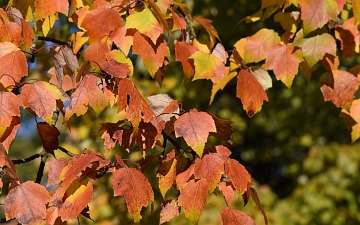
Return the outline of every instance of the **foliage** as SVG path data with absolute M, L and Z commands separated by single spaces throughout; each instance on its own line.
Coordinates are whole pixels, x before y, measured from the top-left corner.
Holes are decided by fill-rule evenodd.
M 1 21 L 0 66 L 1 101 L 0 124 L 3 176 L 9 180 L 9 190 L 4 203 L 6 220 L 15 218 L 19 223 L 32 224 L 45 221 L 49 224 L 58 224 L 74 219 L 80 215 L 90 218 L 88 205 L 93 195 L 93 182 L 112 173 L 111 181 L 115 196 L 123 196 L 135 223 L 140 221 L 142 208 L 147 206 L 149 201 L 154 202 L 154 188 L 143 174 L 151 165 L 158 165 L 156 173 L 161 194 L 165 200 L 161 206 L 160 223 L 168 221 L 179 214 L 180 207 L 190 222 L 197 223 L 209 193 L 219 190 L 223 195 L 227 207 L 221 211 L 223 224 L 254 224 L 253 220 L 246 214 L 229 206 L 236 193 L 243 196 L 245 205 L 251 196 L 267 220 L 252 184 L 252 177 L 241 164 L 230 157 L 231 151 L 223 145 L 206 146 L 209 136 L 215 137 L 224 143 L 233 143 L 231 121 L 223 120 L 212 114 L 195 109 L 185 110 L 177 101 L 163 94 L 144 97 L 132 79 L 134 68 L 132 60 L 135 54 L 141 57 L 148 74 L 161 85 L 172 64 L 181 63 L 184 81 L 205 79 L 212 81 L 211 103 L 219 90 L 223 89 L 237 75 L 236 95 L 241 101 L 248 116 L 252 117 L 261 110 L 264 101 L 268 101 L 266 90 L 273 86 L 269 70 L 288 87 L 292 86 L 293 81 L 299 70 L 310 80 L 313 68 L 322 65 L 326 71 L 319 80 L 324 99 L 343 109 L 343 114 L 352 130 L 352 141 L 359 139 L 357 107 L 359 100 L 353 100 L 359 84 L 357 77 L 360 70 L 358 66 L 345 71 L 339 70 L 339 57 L 351 57 L 359 52 L 360 35 L 357 27 L 360 23 L 360 6 L 356 0 L 350 2 L 330 0 L 303 1 L 264 1 L 259 12 L 245 19 L 251 22 L 274 15 L 274 20 L 281 25 L 281 29 L 261 29 L 251 36 L 238 40 L 231 51 L 226 51 L 222 43 L 216 43 L 220 38 L 210 19 L 194 18 L 187 5 L 178 1 L 75 1 L 33 1 L 10 1 L 7 7 L 0 10 Z M 104 153 L 86 148 L 82 154 L 73 154 L 67 149 L 59 145 L 57 120 L 63 116 L 63 123 L 73 127 L 72 118 L 85 116 L 90 113 L 89 105 L 98 117 L 109 105 L 125 116 L 117 121 L 103 121 L 97 133 L 103 138 Z M 25 160 L 10 160 L 7 154 L 11 149 L 10 145 L 21 125 L 19 106 L 33 114 L 37 121 L 37 129 L 45 150 Z M 23 181 L 17 174 L 16 164 L 28 162 L 37 157 L 42 158 L 35 182 Z M 49 72 L 51 79 L 36 80 L 29 63 L 50 63 L 40 61 L 38 56 L 50 52 L 54 66 Z M 55 21 L 66 14 L 65 23 L 72 24 L 77 30 L 68 34 L 68 43 L 50 37 L 50 31 L 57 28 Z M 141 150 L 143 159 L 135 162 L 113 151 L 117 143 L 128 152 Z M 47 187 L 53 186 L 55 191 L 48 192 L 41 184 L 45 164 L 50 168 Z M 46 162 L 49 155 L 55 155 L 55 150 L 60 150 L 71 156 Z M 173 187 L 178 191 L 175 198 L 167 198 L 167 193 Z M 31 197 L 39 200 L 28 204 L 21 204 L 21 200 Z M 44 41 L 54 42 L 49 47 Z M 338 16 L 343 14 L 350 15 L 346 18 Z M 338 47 L 335 40 L 341 43 Z

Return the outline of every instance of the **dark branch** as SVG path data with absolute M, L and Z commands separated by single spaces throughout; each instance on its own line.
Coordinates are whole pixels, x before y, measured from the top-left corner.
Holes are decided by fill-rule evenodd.
M 174 146 L 179 152 L 181 149 L 182 149 L 180 145 L 170 136 L 169 136 L 163 131 L 162 130 L 162 135 L 163 135 L 165 140 L 169 140 Z
M 66 154 L 71 157 L 75 155 L 66 149 L 60 146 L 58 146 L 58 149 L 65 153 Z
M 38 40 L 50 41 L 51 42 L 61 45 L 70 45 L 66 42 L 65 42 L 52 38 L 48 37 L 38 36 Z
M 42 156 L 40 155 L 42 154 L 38 153 L 36 154 L 35 154 L 29 157 L 24 159 L 20 159 L 12 160 L 12 161 L 15 165 L 18 164 L 26 163 L 31 161 Z
M 41 157 L 41 161 L 39 167 L 36 178 L 36 181 L 35 182 L 40 184 L 41 182 L 41 178 L 42 180 L 45 164 L 48 157 L 48 153 L 43 150 Z

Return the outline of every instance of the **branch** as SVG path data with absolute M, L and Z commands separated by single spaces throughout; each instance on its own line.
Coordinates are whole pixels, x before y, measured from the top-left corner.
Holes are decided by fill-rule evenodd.
M 179 152 L 181 149 L 182 149 L 180 145 L 170 136 L 169 136 L 163 131 L 162 130 L 162 135 L 163 135 L 165 140 L 169 140 L 174 146 Z
M 43 174 L 46 161 L 48 157 L 49 152 L 48 154 L 44 149 L 40 154 L 41 154 L 41 160 L 37 174 L 37 176 L 35 182 L 40 184 L 41 182 L 41 181 Z
M 41 157 L 41 153 L 36 153 L 38 154 L 35 154 L 27 158 L 23 159 L 12 160 L 13 164 L 20 164 L 29 162 L 37 158 Z
M 61 45 L 70 45 L 66 42 L 65 42 L 52 38 L 48 37 L 38 36 L 38 40 L 50 41 L 51 42 Z
M 66 149 L 60 146 L 58 146 L 59 151 L 60 150 L 69 156 L 72 157 L 75 155 Z

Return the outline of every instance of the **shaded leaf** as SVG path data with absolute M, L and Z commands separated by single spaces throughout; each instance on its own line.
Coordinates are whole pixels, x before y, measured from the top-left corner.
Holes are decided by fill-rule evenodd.
M 145 176 L 141 172 L 134 168 L 129 168 L 126 166 L 115 171 L 112 179 L 112 183 L 114 191 L 114 196 L 123 196 L 127 204 L 129 212 L 131 213 L 136 223 L 140 221 L 141 217 L 140 213 L 142 208 L 147 206 L 149 200 L 154 201 L 154 194 L 152 190 L 151 186 Z
M 179 30 L 183 30 L 186 29 L 187 26 L 185 20 L 181 17 L 175 12 L 170 8 L 171 13 L 172 11 L 173 22 L 173 26 L 171 31 Z
M 119 27 L 113 31 L 110 36 L 110 40 L 114 41 L 116 45 L 117 46 L 118 46 L 125 55 L 128 55 L 130 48 L 133 44 L 133 35 L 130 35 L 130 32 L 124 27 Z
M 235 197 L 235 193 L 231 185 L 232 184 L 228 184 L 225 182 L 220 182 L 218 186 L 219 189 L 222 193 L 226 201 L 227 205 L 230 205 L 234 199 Z
M 24 85 L 20 94 L 20 97 L 25 108 L 29 108 L 35 112 L 37 116 L 41 117 L 46 122 L 51 125 L 53 113 L 56 109 L 56 100 L 62 98 L 62 94 L 59 89 L 55 86 L 43 81 L 37 81 L 32 84 L 26 84 Z
M 245 44 L 244 53 L 244 61 L 247 63 L 254 62 L 258 62 L 262 60 L 266 59 L 269 51 L 276 46 L 278 46 L 280 42 L 280 38 L 278 35 L 278 33 L 273 30 L 270 30 L 264 28 L 260 30 L 255 34 L 248 38 Z
M 170 221 L 173 218 L 179 215 L 180 214 L 180 210 L 179 206 L 178 206 L 176 201 L 172 200 L 168 200 L 170 201 L 165 201 L 165 202 L 161 204 L 160 221 L 159 223 L 162 224 L 162 223 Z
M 208 137 L 210 132 L 216 132 L 216 127 L 214 121 L 210 115 L 204 112 L 199 112 L 195 109 L 191 109 L 188 113 L 184 113 L 184 114 L 180 116 L 174 124 L 174 128 L 176 137 L 183 137 L 187 144 L 201 157 L 202 157 L 203 150 Z
M 183 191 L 181 190 L 185 187 L 184 186 L 194 174 L 195 170 L 195 165 L 193 164 L 186 170 L 180 173 L 176 176 L 176 185 L 178 190 Z
M 49 170 L 47 186 L 45 187 L 47 187 L 51 186 L 55 184 L 59 184 L 61 181 L 60 176 L 64 167 L 67 166 L 69 160 L 65 158 L 58 158 L 60 159 L 53 160 L 46 162 L 46 165 L 49 166 Z
M 224 209 L 220 211 L 223 225 L 255 225 L 255 223 L 253 219 L 245 213 L 241 211 L 235 209 L 229 208 L 231 207 L 227 207 Z
M 332 20 L 336 21 L 337 15 L 337 10 L 338 6 L 336 1 L 334 0 L 298 0 L 299 5 L 300 3 L 301 9 L 301 19 L 303 20 L 304 24 L 304 33 L 307 34 L 312 31 L 318 28 L 320 28 L 330 20 Z
M 92 199 L 93 189 L 92 183 L 87 180 L 83 180 L 77 179 L 72 182 L 65 194 L 66 199 L 59 209 L 59 216 L 60 214 L 62 221 L 67 220 L 74 219 L 79 216 L 79 215 L 91 200 Z
M 174 114 L 178 114 L 180 110 L 179 111 L 179 106 L 177 100 L 173 100 L 169 95 L 165 94 L 156 94 L 158 95 L 154 95 L 147 97 L 150 102 L 150 107 L 153 111 L 155 115 L 155 116 L 159 117 L 166 122 L 170 120 L 171 117 L 175 115 L 176 119 L 178 116 Z
M 294 45 L 302 48 L 303 55 L 310 68 L 314 65 L 325 56 L 326 52 L 334 56 L 336 56 L 336 45 L 335 40 L 331 35 L 326 33 L 312 37 L 308 38 L 303 38 L 303 30 L 300 30 L 297 34 L 293 44 Z
M 208 33 L 210 38 L 210 50 L 213 47 L 216 41 L 216 37 L 219 41 L 220 40 L 217 30 L 211 25 L 212 21 L 208 19 L 200 18 L 192 18 L 196 21 L 201 24 Z
M 101 70 L 102 70 L 108 74 L 108 75 L 119 78 L 126 78 L 131 72 L 129 68 L 128 64 L 122 63 L 120 63 L 113 59 L 109 60 L 111 61 L 108 61 L 100 63 Z
M 323 93 L 325 101 L 327 101 L 331 100 L 337 107 L 341 107 L 343 108 L 350 105 L 353 100 L 355 92 L 356 92 L 359 86 L 359 82 L 355 76 L 345 71 L 335 70 L 332 71 L 332 72 L 334 80 L 334 86 L 332 87 L 325 85 L 324 84 L 321 88 L 321 92 Z
M 196 182 L 194 181 L 196 180 L 192 180 L 185 184 L 179 195 L 178 200 L 178 205 L 181 206 L 184 211 L 185 217 L 189 219 L 193 224 L 197 224 L 198 221 L 201 215 L 202 210 L 207 199 L 208 182 L 204 179 L 202 179 Z
M 38 122 L 37 125 L 37 129 L 44 148 L 46 152 L 52 154 L 54 157 L 54 150 L 56 150 L 58 148 L 59 144 L 58 137 L 60 134 L 59 130 L 53 125 L 43 122 Z
M 194 53 L 198 51 L 198 48 L 192 45 L 185 42 L 176 42 L 175 45 L 175 53 L 176 61 L 178 61 L 182 63 L 185 78 L 190 79 L 192 75 L 193 75 L 195 71 L 194 68 L 194 64 L 189 61 L 189 57 Z
M 236 96 L 241 99 L 243 106 L 243 107 L 246 111 L 248 116 L 251 117 L 256 113 L 260 111 L 262 107 L 263 103 L 263 101 L 268 101 L 268 98 L 266 93 L 263 88 L 253 75 L 249 72 L 245 70 L 241 70 L 238 75 L 237 90 Z
M 170 166 L 171 165 L 169 169 L 165 175 L 159 174 L 158 173 L 159 181 L 159 185 L 160 191 L 164 199 L 165 199 L 165 196 L 168 190 L 170 189 L 174 182 L 176 177 L 176 171 L 177 161 L 178 160 L 174 159 L 169 162 Z
M 10 146 L 11 143 L 14 139 L 18 130 L 20 129 L 20 117 L 16 116 L 12 117 L 12 118 L 10 126 L 6 128 L 6 129 L 0 138 L 0 142 L 8 153 Z
M 296 74 L 298 73 L 298 69 L 299 65 L 303 60 L 300 50 L 295 48 L 291 43 L 286 45 L 280 46 L 274 48 L 270 51 L 266 60 L 266 64 L 267 68 L 273 70 L 275 75 L 277 79 L 282 81 L 288 88 L 290 88 L 294 79 Z
M 17 172 L 17 169 L 13 163 L 10 159 L 5 152 L 5 148 L 1 145 L 0 152 L 0 167 L 4 168 L 5 166 L 11 169 L 14 174 L 18 173 Z
M 32 224 L 41 223 L 45 219 L 46 213 L 46 204 L 52 200 L 48 192 L 42 185 L 34 183 L 33 181 L 27 181 L 17 186 L 10 191 L 6 197 L 4 203 L 5 214 L 7 220 L 14 218 L 20 223 L 25 224 Z
M 23 104 L 21 104 L 21 99 L 17 96 L 11 92 L 0 92 L 0 137 L 2 137 L 5 131 L 10 125 L 13 118 L 14 117 L 20 117 L 20 111 L 19 107 Z
M 351 18 L 347 20 L 342 24 L 337 24 L 335 27 L 335 34 L 336 38 L 340 40 L 341 44 L 342 56 L 346 57 L 350 57 L 355 55 L 357 54 L 356 49 L 357 47 L 360 43 L 360 33 L 358 28 L 355 24 L 355 22 L 354 18 Z
M 103 38 L 102 40 L 96 41 L 92 43 L 86 48 L 84 52 L 84 56 L 85 60 L 91 61 L 98 62 L 98 63 L 106 61 L 106 57 L 110 50 L 109 44 L 106 38 Z
M 224 120 L 217 117 L 211 113 L 207 113 L 210 115 L 211 115 L 215 123 L 216 128 L 216 132 L 212 132 L 209 134 L 221 140 L 225 141 L 230 144 L 233 144 L 233 140 L 232 135 L 233 130 L 231 126 L 231 125 L 233 122 L 229 120 Z

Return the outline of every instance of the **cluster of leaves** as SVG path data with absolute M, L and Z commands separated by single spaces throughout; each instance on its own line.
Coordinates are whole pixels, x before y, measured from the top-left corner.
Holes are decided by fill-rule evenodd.
M 357 0 L 348 3 L 343 0 L 300 0 L 264 1 L 261 9 L 257 14 L 264 18 L 274 13 L 283 30 L 262 29 L 252 36 L 238 40 L 232 51 L 226 51 L 221 43 L 217 43 L 219 35 L 208 19 L 194 18 L 185 4 L 180 1 L 166 0 L 132 0 L 96 1 L 38 0 L 34 1 L 12 0 L 5 9 L 0 9 L 0 131 L 2 175 L 10 178 L 9 192 L 4 201 L 6 220 L 15 218 L 19 223 L 34 224 L 45 220 L 49 224 L 62 224 L 81 215 L 90 218 L 87 205 L 92 200 L 93 186 L 90 179 L 98 179 L 111 172 L 114 196 L 123 196 L 135 222 L 140 222 L 140 210 L 154 200 L 153 189 L 143 173 L 151 164 L 160 163 L 157 173 L 161 193 L 165 200 L 162 206 L 160 224 L 178 215 L 181 208 L 189 220 L 196 224 L 208 195 L 217 189 L 221 191 L 228 206 L 233 201 L 235 194 L 242 195 L 246 205 L 251 196 L 263 212 L 266 224 L 267 220 L 252 184 L 251 176 L 241 164 L 229 158 L 231 151 L 225 146 L 205 147 L 208 137 L 213 136 L 224 142 L 232 143 L 231 121 L 220 119 L 214 115 L 194 109 L 183 110 L 177 101 L 161 94 L 144 98 L 130 78 L 134 70 L 130 56 L 135 54 L 141 57 L 148 72 L 160 85 L 166 73 L 166 66 L 175 60 L 181 63 L 185 80 L 209 79 L 213 84 L 211 102 L 218 91 L 224 88 L 230 80 L 237 76 L 237 93 L 249 117 L 260 111 L 264 101 L 269 100 L 265 91 L 273 85 L 268 70 L 272 70 L 276 78 L 289 87 L 299 69 L 310 79 L 313 67 L 320 61 L 327 71 L 320 79 L 325 100 L 331 100 L 337 107 L 342 107 L 352 129 L 353 141 L 359 137 L 357 100 L 353 101 L 358 85 L 359 66 L 348 71 L 338 71 L 339 63 L 336 39 L 341 43 L 339 51 L 345 58 L 359 53 L 360 34 L 357 26 L 360 22 L 360 5 Z M 104 140 L 104 154 L 85 149 L 83 154 L 74 155 L 59 146 L 58 137 L 60 133 L 56 125 L 60 112 L 63 117 L 63 123 L 68 123 L 71 117 L 84 115 L 91 107 L 98 116 L 106 107 L 116 105 L 119 111 L 125 111 L 126 118 L 115 123 L 103 122 L 98 133 Z M 25 108 L 37 118 L 37 129 L 45 151 L 38 155 L 42 160 L 36 181 L 23 181 L 17 175 L 16 163 L 7 157 L 10 145 L 20 127 L 20 107 Z M 48 81 L 23 81 L 29 72 L 26 55 L 31 63 L 46 47 L 35 49 L 32 45 L 41 40 L 52 41 L 56 44 L 49 49 L 55 66 L 49 72 L 52 78 Z M 80 29 L 68 38 L 72 45 L 47 37 L 60 13 L 66 15 L 68 20 Z M 116 144 L 129 151 L 136 145 L 144 153 L 141 162 L 132 162 L 116 154 L 112 161 L 103 155 L 113 150 Z M 223 224 L 253 224 L 253 220 L 244 213 L 229 206 L 221 211 Z M 50 169 L 47 186 L 56 185 L 56 190 L 52 195 L 40 184 L 45 161 Z M 59 149 L 68 153 L 71 157 L 46 162 L 47 155 Z M 179 191 L 176 199 L 166 199 L 166 193 L 172 187 Z M 353 16 L 344 21 L 338 19 L 339 12 L 346 12 Z M 149 151 L 159 145 L 164 151 L 155 154 Z M 77 55 L 81 55 L 85 60 L 79 60 Z M 206 39 L 201 38 L 204 30 Z

